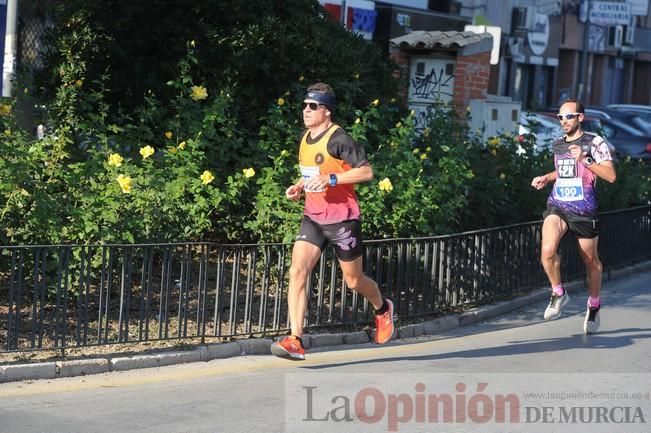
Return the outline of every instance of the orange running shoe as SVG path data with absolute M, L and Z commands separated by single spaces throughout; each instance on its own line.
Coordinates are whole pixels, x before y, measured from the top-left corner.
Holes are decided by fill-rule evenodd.
M 386 299 L 388 305 L 388 309 L 385 313 L 376 315 L 375 322 L 376 320 L 376 325 L 375 342 L 379 344 L 383 344 L 389 341 L 392 337 L 394 330 L 393 316 L 394 310 L 394 306 L 392 300 Z
M 276 356 L 287 359 L 294 360 L 305 360 L 305 352 L 301 342 L 296 336 L 290 335 L 280 339 L 271 345 L 271 353 Z

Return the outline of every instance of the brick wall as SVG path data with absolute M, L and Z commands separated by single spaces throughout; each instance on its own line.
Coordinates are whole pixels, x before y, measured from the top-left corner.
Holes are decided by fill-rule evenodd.
M 486 99 L 488 91 L 490 74 L 490 52 L 484 52 L 473 55 L 457 57 L 455 72 L 455 78 L 453 102 L 458 112 L 463 113 L 471 99 Z
M 393 76 L 401 81 L 401 85 L 399 91 L 398 97 L 406 106 L 408 98 L 409 74 L 410 57 L 405 51 L 395 50 L 390 53 L 391 60 L 397 64 L 397 68 L 394 72 Z
M 486 99 L 489 87 L 490 69 L 490 51 L 487 51 L 467 56 L 459 56 L 456 58 L 453 102 L 457 111 L 460 115 L 464 115 L 466 109 L 471 99 Z M 399 94 L 399 96 L 406 105 L 407 101 L 409 80 L 409 73 L 410 55 L 404 51 L 396 50 L 390 54 L 392 60 L 397 64 L 398 68 L 393 75 L 402 80 L 402 85 Z

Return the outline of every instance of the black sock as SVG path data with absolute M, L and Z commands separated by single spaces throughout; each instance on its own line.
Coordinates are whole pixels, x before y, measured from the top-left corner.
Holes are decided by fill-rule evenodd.
M 375 310 L 375 314 L 378 315 L 384 314 L 388 309 L 389 307 L 388 302 L 385 300 L 387 299 L 383 299 L 383 303 L 381 308 Z

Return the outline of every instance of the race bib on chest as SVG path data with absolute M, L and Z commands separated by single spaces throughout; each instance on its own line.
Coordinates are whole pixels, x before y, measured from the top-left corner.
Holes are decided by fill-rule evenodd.
M 572 179 L 557 179 L 554 188 L 554 194 L 555 198 L 561 201 L 574 201 L 583 200 L 584 197 L 582 181 L 580 178 L 574 178 Z
M 554 197 L 560 201 L 576 201 L 583 200 L 584 195 L 582 179 L 578 175 L 576 168 L 576 161 L 572 158 L 566 158 L 557 160 L 557 179 L 554 185 Z
M 303 178 L 306 183 L 311 177 L 320 175 L 320 171 L 318 166 L 305 166 L 299 165 L 300 170 Z M 304 188 L 304 192 L 324 192 L 326 188 L 314 188 L 312 189 Z
M 561 179 L 576 178 L 577 176 L 576 168 L 576 164 L 574 159 L 567 158 L 565 159 L 559 159 L 557 162 L 557 177 Z

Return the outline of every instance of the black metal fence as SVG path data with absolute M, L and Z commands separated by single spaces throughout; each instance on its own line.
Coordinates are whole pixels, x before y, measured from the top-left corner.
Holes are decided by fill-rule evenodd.
M 274 334 L 282 332 L 288 327 L 286 295 L 291 246 L 286 244 L 226 245 L 207 243 L 181 243 L 177 244 L 0 246 L 0 352 L 61 349 L 75 347 L 189 338 L 203 341 L 207 338 Z M 366 241 L 365 246 L 365 270 L 395 302 L 397 314 L 403 318 L 440 314 L 457 307 L 508 298 L 547 283 L 539 260 L 541 223 L 533 222 L 439 237 Z M 326 250 L 308 282 L 309 310 L 306 319 L 306 326 L 311 329 L 345 325 L 364 325 L 372 320 L 371 308 L 364 298 L 347 289 L 331 250 Z M 651 258 L 651 205 L 601 215 L 603 233 L 600 239 L 600 253 L 606 270 Z M 568 235 L 561 245 L 564 280 L 573 279 L 583 275 L 583 266 L 573 238 Z

